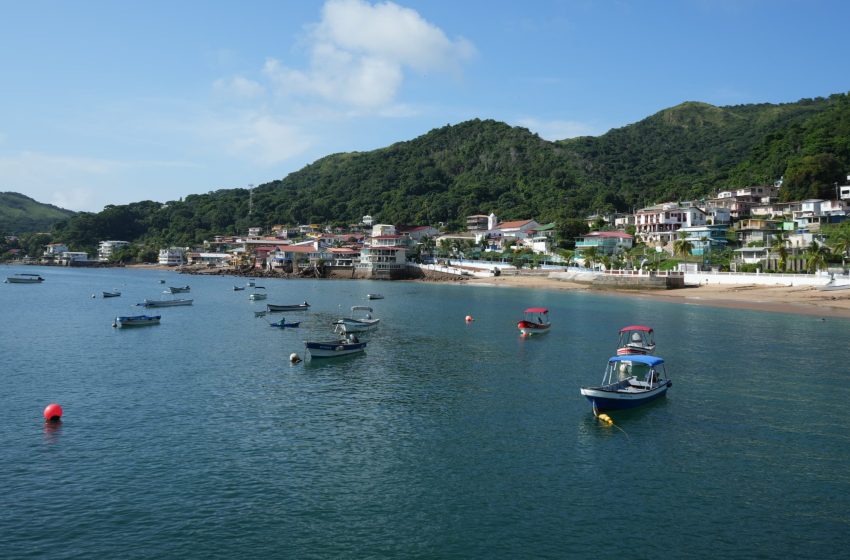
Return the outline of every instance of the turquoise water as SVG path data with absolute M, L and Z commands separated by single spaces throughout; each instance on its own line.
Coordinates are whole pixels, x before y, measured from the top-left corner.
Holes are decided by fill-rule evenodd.
M 850 321 L 666 303 L 594 294 L 400 282 L 259 280 L 270 296 L 266 302 L 248 302 L 249 291 L 231 290 L 245 279 L 189 276 L 146 270 L 2 267 L 0 273 L 40 272 L 47 280 L 41 285 L 0 284 L 2 379 L 0 413 L 0 558 L 280 557 L 285 558 L 614 558 L 813 558 L 843 551 L 850 524 L 850 438 L 847 423 Z M 617 428 L 601 426 L 578 391 L 581 385 L 598 383 L 622 325 L 651 324 L 674 385 L 666 399 L 631 412 L 613 413 Z M 303 352 L 303 340 L 327 337 L 331 322 L 353 305 L 371 305 L 381 322 L 364 355 L 290 365 L 288 355 Z M 143 312 L 133 305 L 169 286 L 189 284 L 194 306 L 159 309 L 160 326 L 114 330 L 113 317 Z M 515 327 L 524 307 L 550 307 L 553 332 L 523 341 Z M 311 311 L 255 318 L 252 311 L 268 304 L 307 301 Z M 62 404 L 65 419 L 57 428 L 45 426 L 40 413 L 50 401 Z M 304 321 L 299 330 L 279 330 L 267 324 L 282 317 Z M 102 299 L 99 292 L 117 288 L 121 298 Z M 366 302 L 367 292 L 382 292 L 387 299 Z

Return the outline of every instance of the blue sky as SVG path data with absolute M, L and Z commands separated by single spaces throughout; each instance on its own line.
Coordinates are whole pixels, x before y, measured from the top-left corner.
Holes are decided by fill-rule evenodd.
M 850 91 L 850 4 L 842 1 L 745 0 L 619 1 L 420 1 L 372 2 L 364 0 L 180 1 L 0 1 L 0 191 L 20 192 L 37 200 L 75 210 L 100 211 L 105 205 L 147 200 L 167 201 L 223 188 L 245 187 L 278 179 L 327 154 L 375 149 L 473 118 L 493 119 L 528 128 L 548 139 L 601 134 L 687 100 L 720 105 L 789 101 Z

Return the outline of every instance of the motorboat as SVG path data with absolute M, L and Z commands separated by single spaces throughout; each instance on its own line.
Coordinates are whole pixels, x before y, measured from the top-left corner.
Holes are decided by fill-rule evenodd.
M 622 328 L 619 332 L 619 339 L 617 349 L 617 355 L 641 354 L 645 355 L 653 353 L 656 347 L 654 339 L 654 330 L 650 327 L 638 325 L 633 325 Z
M 551 326 L 548 315 L 549 311 L 547 308 L 537 307 L 533 307 L 525 310 L 525 318 L 517 323 L 517 327 L 524 336 L 529 336 L 533 334 L 540 334 L 548 332 Z
M 264 317 L 268 312 L 267 310 L 263 310 L 261 311 L 254 311 L 254 316 L 257 317 Z
M 270 312 L 276 312 L 299 311 L 306 311 L 310 306 L 306 301 L 300 304 L 285 305 L 267 304 L 267 310 Z
M 580 391 L 591 403 L 595 411 L 615 410 L 633 408 L 644 404 L 665 395 L 672 383 L 667 377 L 662 358 L 650 355 L 631 354 L 629 355 L 620 355 L 609 358 L 601 384 L 597 386 L 581 387 Z
M 234 286 L 233 289 L 235 291 L 241 291 L 245 290 L 245 287 L 238 286 Z
M 247 288 L 248 287 L 254 287 L 256 279 L 251 278 L 250 277 L 246 283 Z
M 352 316 L 339 319 L 333 323 L 334 327 L 334 331 L 343 334 L 354 332 L 360 332 L 372 330 L 378 326 L 380 319 L 374 319 L 371 314 L 373 309 L 367 306 L 351 306 Z
M 122 292 L 115 290 L 111 291 L 104 291 L 102 292 L 102 296 L 103 298 L 107 298 L 120 297 Z
M 248 296 L 250 300 L 254 301 L 263 300 L 267 299 L 267 294 L 263 293 L 253 293 Z
M 380 294 L 374 293 L 375 294 L 369 293 L 371 294 L 367 294 L 367 299 L 371 300 L 375 300 L 384 299 L 384 296 Z
M 166 300 L 149 300 L 145 299 L 143 303 L 137 304 L 146 307 L 164 307 L 183 306 L 192 305 L 193 301 L 192 299 L 184 299 L 176 298 L 178 299 Z
M 177 293 L 185 293 L 190 291 L 190 286 L 186 285 L 186 286 L 175 287 L 173 286 L 168 288 L 164 293 L 176 294 Z
M 144 326 L 158 324 L 160 323 L 161 316 L 137 315 L 139 316 L 118 316 L 112 326 L 119 328 L 137 326 Z
M 283 319 L 279 320 L 281 321 L 270 323 L 270 326 L 274 327 L 283 328 L 298 328 L 301 322 L 287 322 Z
M 344 356 L 364 351 L 367 343 L 359 341 L 356 336 L 352 334 L 347 337 L 336 340 L 324 341 L 305 341 L 305 348 L 312 358 L 328 358 Z
M 19 273 L 8 277 L 5 281 L 7 283 L 25 283 L 29 284 L 34 283 L 41 283 L 45 279 L 38 274 L 24 273 Z

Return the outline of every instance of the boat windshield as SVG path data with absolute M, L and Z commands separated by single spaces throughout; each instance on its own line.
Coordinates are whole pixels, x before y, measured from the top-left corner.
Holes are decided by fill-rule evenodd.
M 603 382 L 604 384 L 613 383 L 625 380 L 631 377 L 635 377 L 638 379 L 647 379 L 652 367 L 645 363 L 637 361 L 623 360 L 609 362 Z

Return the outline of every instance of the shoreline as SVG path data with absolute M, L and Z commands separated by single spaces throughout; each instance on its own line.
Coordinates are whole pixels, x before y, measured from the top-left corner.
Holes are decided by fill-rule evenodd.
M 850 290 L 839 292 L 820 291 L 812 287 L 738 285 L 689 287 L 670 290 L 635 290 L 595 289 L 583 284 L 551 279 L 547 277 L 521 276 L 502 276 L 484 279 L 470 279 L 465 283 L 474 286 L 505 288 L 516 287 L 553 290 L 582 291 L 602 295 L 629 297 L 689 305 L 697 305 L 824 317 L 841 318 L 850 318 Z
M 541 275 L 506 275 L 488 278 L 469 278 L 453 280 L 430 279 L 415 279 L 403 281 L 455 284 L 483 287 L 541 289 L 563 291 L 583 291 L 605 296 L 636 298 L 686 305 L 696 305 L 812 316 L 850 319 L 850 290 L 837 292 L 820 291 L 812 287 L 738 285 L 707 285 L 670 290 L 596 289 L 584 284 L 552 279 Z M 148 269 L 179 272 L 172 267 L 161 265 L 127 265 L 127 268 Z

